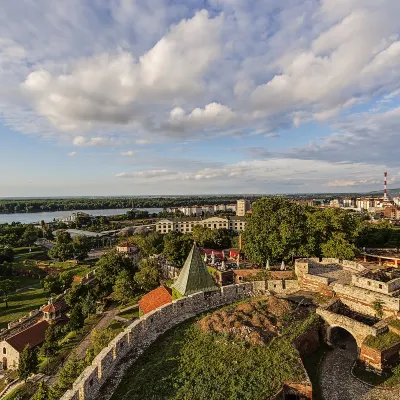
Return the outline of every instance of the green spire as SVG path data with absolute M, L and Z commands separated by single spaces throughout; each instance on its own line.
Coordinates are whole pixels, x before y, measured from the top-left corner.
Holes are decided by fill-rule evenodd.
M 194 244 L 188 256 L 176 282 L 171 286 L 183 296 L 185 296 L 203 291 L 213 291 L 219 289 L 214 280 L 207 270 L 196 244 Z

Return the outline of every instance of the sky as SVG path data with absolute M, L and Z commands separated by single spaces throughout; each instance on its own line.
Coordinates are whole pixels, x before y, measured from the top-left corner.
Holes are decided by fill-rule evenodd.
M 0 196 L 159 195 L 184 194 L 349 192 L 382 189 L 384 171 L 388 172 L 388 187 L 400 187 L 400 2 L 395 0 L 15 0 L 2 0 L 0 18 Z

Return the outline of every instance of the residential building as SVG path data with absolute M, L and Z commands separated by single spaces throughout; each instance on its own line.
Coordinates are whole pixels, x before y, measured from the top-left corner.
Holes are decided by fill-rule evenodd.
M 33 349 L 42 344 L 45 340 L 45 333 L 50 324 L 58 324 L 63 325 L 67 323 L 68 319 L 63 314 L 67 307 L 64 299 L 54 302 L 50 299 L 49 303 L 41 308 L 44 317 L 36 323 L 21 331 L 11 336 L 5 338 L 0 344 L 0 350 L 1 354 L 0 361 L 0 369 L 6 370 L 9 369 L 17 369 L 18 367 L 20 355 L 26 346 L 29 345 L 31 349 Z
M 340 203 L 339 199 L 335 199 L 331 200 L 329 204 L 331 206 L 329 207 L 338 208 L 340 207 Z
M 237 216 L 245 216 L 248 210 L 249 212 L 250 208 L 250 201 L 245 199 L 239 199 L 241 200 L 237 200 L 237 204 L 236 213 Z
M 384 216 L 391 219 L 395 220 L 399 220 L 400 218 L 400 208 L 397 206 L 393 206 L 395 205 L 387 207 L 384 210 Z
M 348 198 L 344 198 L 343 201 L 343 207 L 347 208 L 348 207 L 352 208 L 356 207 L 356 199 L 354 198 L 350 198 L 350 197 Z
M 232 216 L 234 217 L 212 217 L 204 219 L 192 217 L 192 218 L 165 219 L 161 220 L 156 223 L 156 231 L 160 233 L 165 234 L 173 231 L 183 233 L 188 233 L 192 232 L 194 226 L 199 225 L 212 229 L 220 229 L 224 228 L 236 231 L 244 231 L 246 222 L 244 217 Z
M 139 249 L 133 244 L 129 242 L 125 242 L 118 244 L 116 247 L 117 252 L 123 254 L 132 258 L 135 262 L 139 261 Z

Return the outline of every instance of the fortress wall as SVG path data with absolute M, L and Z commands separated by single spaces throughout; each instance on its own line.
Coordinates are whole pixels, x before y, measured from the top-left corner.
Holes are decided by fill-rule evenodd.
M 214 292 L 201 292 L 174 301 L 157 309 L 135 321 L 109 343 L 109 345 L 98 354 L 90 366 L 86 368 L 74 383 L 72 389 L 68 391 L 62 396 L 61 400 L 97 400 L 102 392 L 102 385 L 118 371 L 120 365 L 130 356 L 132 362 L 161 335 L 174 326 L 194 316 L 206 311 L 244 299 L 257 296 L 266 292 L 266 285 L 264 281 L 225 286 Z M 117 385 L 119 380 L 112 380 L 111 385 Z

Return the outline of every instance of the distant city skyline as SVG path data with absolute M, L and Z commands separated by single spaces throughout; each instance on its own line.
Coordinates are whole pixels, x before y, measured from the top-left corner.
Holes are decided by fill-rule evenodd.
M 400 116 L 400 2 L 389 0 L 218 0 L 198 1 L 150 0 L 54 1 L 38 0 L 34 2 L 4 2 L 0 16 L 0 197 L 29 197 L 230 194 L 270 194 L 366 192 L 383 189 L 383 172 L 388 171 L 388 189 L 400 187 L 400 161 L 398 155 Z

